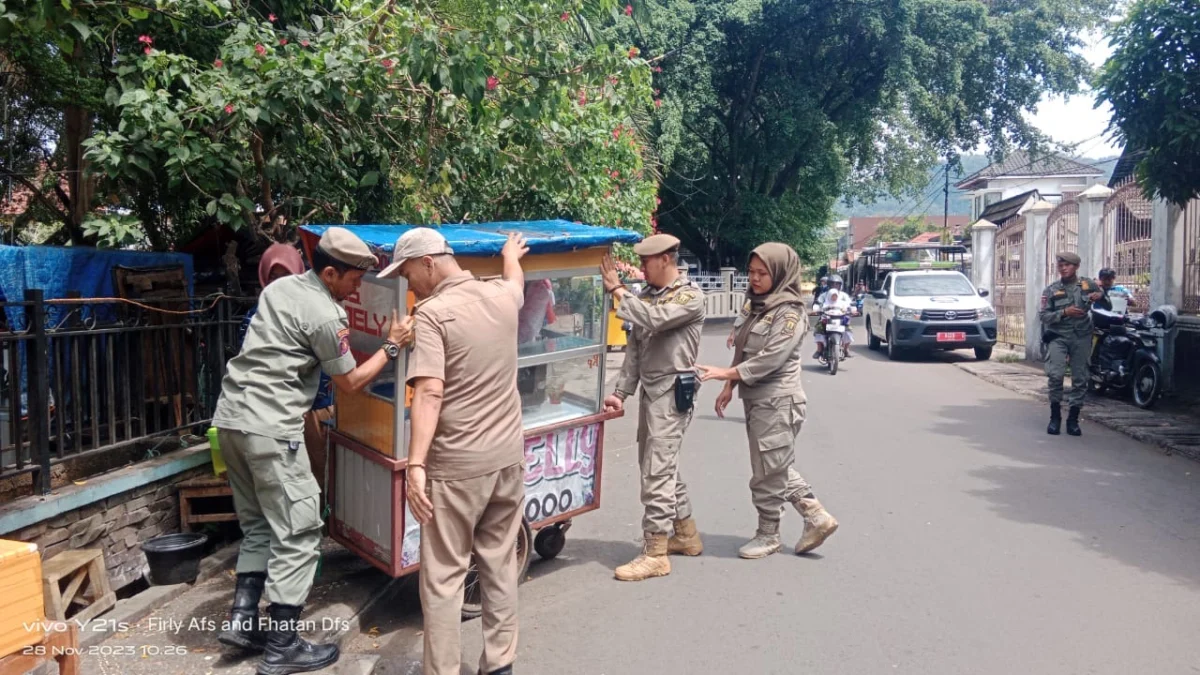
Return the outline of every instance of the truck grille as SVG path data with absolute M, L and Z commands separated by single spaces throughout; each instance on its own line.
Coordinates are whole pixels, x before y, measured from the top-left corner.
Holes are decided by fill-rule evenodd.
M 979 331 L 978 326 L 974 324 L 949 324 L 945 325 L 926 326 L 922 334 L 926 336 L 936 335 L 942 332 L 960 332 L 966 335 L 978 335 Z
M 977 317 L 977 311 L 973 309 L 965 309 L 963 310 L 924 310 L 921 316 L 922 320 L 931 321 L 974 321 Z

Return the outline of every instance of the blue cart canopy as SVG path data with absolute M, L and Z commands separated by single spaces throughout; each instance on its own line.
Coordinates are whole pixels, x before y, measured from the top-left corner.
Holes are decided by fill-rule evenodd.
M 562 220 L 546 221 L 522 221 L 432 226 L 446 238 L 456 255 L 486 257 L 499 255 L 509 232 L 521 232 L 526 238 L 532 254 L 557 253 L 621 243 L 631 244 L 642 240 L 641 235 L 631 231 L 583 224 Z M 342 225 L 374 249 L 390 256 L 396 241 L 404 232 L 419 226 L 399 224 Z M 301 230 L 318 237 L 331 225 L 305 225 Z

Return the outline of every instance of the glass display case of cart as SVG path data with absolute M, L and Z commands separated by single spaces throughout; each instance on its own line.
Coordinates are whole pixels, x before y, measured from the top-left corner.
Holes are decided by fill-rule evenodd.
M 462 268 L 481 278 L 498 277 L 502 268 L 499 252 L 510 230 L 525 234 L 531 251 L 521 262 L 525 273 L 524 302 L 518 321 L 518 382 L 526 440 L 527 519 L 533 530 L 599 507 L 599 480 L 604 421 L 609 417 L 602 410 L 609 303 L 599 275 L 600 262 L 614 243 L 632 243 L 641 239 L 636 233 L 559 221 L 444 226 L 440 228 Z M 336 419 L 329 448 L 331 536 L 395 577 L 417 569 L 419 528 L 404 507 L 403 476 L 408 452 L 410 389 L 404 385 L 407 360 L 404 354 L 361 392 L 336 391 Z M 346 227 L 377 252 L 380 266 L 367 274 L 359 291 L 344 302 L 349 320 L 351 350 L 360 363 L 380 347 L 391 312 L 411 313 L 416 302 L 403 279 L 379 280 L 375 273 L 389 262 L 394 242 L 410 225 L 358 225 Z M 326 226 L 302 226 L 301 241 L 309 255 Z

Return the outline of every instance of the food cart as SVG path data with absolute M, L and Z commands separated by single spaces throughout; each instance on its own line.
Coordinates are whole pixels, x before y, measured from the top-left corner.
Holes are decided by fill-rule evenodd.
M 518 341 L 518 386 L 522 404 L 526 462 L 524 523 L 518 535 L 518 562 L 523 580 L 533 548 L 544 558 L 554 558 L 565 545 L 565 533 L 574 517 L 600 507 L 604 422 L 622 414 L 602 411 L 610 304 L 599 274 L 600 262 L 614 243 L 635 243 L 641 237 L 632 232 L 559 221 L 543 221 L 441 226 L 438 230 L 445 236 L 462 268 L 482 278 L 499 276 L 502 265 L 499 255 L 508 231 L 522 232 L 531 250 L 521 262 L 525 273 L 525 304 L 521 311 Z M 406 383 L 407 358 L 404 354 L 360 392 L 336 391 L 336 418 L 327 450 L 329 526 L 332 538 L 395 578 L 418 570 L 420 527 L 408 510 L 405 492 L 412 392 Z M 376 252 L 379 266 L 367 274 L 359 291 L 344 302 L 349 319 L 351 352 L 360 363 L 380 348 L 393 309 L 410 314 L 415 301 L 403 278 L 380 280 L 376 274 L 390 262 L 394 243 L 411 225 L 354 225 L 346 227 Z M 466 582 L 464 616 L 476 616 L 482 611 L 476 575 L 470 574 Z M 326 226 L 302 226 L 301 243 L 309 258 Z

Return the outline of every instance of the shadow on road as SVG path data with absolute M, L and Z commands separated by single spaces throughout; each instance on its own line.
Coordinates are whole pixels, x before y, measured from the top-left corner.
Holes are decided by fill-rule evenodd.
M 1166 575 L 1187 585 L 1200 586 L 1200 567 L 1194 563 L 1200 556 L 1200 501 L 1191 472 L 1198 467 L 1186 459 L 1165 456 L 1136 441 L 1093 424 L 1086 426 L 1084 438 L 1045 435 L 1046 413 L 1042 404 L 1016 399 L 994 399 L 977 406 L 944 406 L 938 411 L 942 421 L 934 427 L 939 433 L 960 437 L 969 446 L 1015 460 L 1020 465 L 994 465 L 972 470 L 970 474 L 994 486 L 969 493 L 988 501 L 999 515 L 1015 522 L 1037 524 L 1071 532 L 1079 545 L 1141 570 Z M 1002 445 L 983 439 L 1007 439 Z

